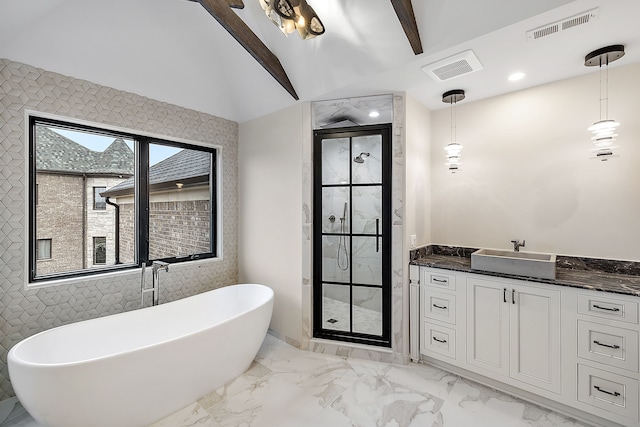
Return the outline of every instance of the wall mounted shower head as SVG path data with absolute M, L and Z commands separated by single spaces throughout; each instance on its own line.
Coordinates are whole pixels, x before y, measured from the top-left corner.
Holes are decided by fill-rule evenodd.
M 365 159 L 365 158 L 370 156 L 370 153 L 366 153 L 362 152 L 361 154 L 354 158 L 354 162 L 361 164 L 364 163 Z

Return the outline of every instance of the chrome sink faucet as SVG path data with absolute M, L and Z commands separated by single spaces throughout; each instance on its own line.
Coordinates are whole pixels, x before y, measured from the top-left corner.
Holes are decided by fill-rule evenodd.
M 525 247 L 525 240 L 523 240 L 521 244 L 519 240 L 511 240 L 514 246 L 514 249 L 512 249 L 516 252 L 519 252 L 519 248 L 521 247 Z

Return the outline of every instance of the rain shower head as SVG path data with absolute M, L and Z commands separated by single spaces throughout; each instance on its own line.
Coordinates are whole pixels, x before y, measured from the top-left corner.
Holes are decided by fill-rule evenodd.
M 366 153 L 362 152 L 361 154 L 354 158 L 354 162 L 361 164 L 364 163 L 365 159 L 365 158 L 370 156 L 370 153 Z

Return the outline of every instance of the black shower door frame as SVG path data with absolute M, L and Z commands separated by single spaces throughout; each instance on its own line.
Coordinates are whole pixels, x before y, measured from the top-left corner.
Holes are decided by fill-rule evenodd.
M 314 130 L 313 213 L 313 337 L 325 339 L 386 347 L 391 347 L 391 302 L 392 296 L 391 271 L 392 214 L 391 204 L 392 190 L 392 157 L 391 124 Z M 349 195 L 348 218 L 349 226 L 346 234 L 349 238 L 349 265 L 352 266 L 353 252 L 353 237 L 380 237 L 382 285 L 375 288 L 382 290 L 382 335 L 371 335 L 353 331 L 353 287 L 376 287 L 371 285 L 353 282 L 353 268 L 349 268 L 349 283 L 323 281 L 323 236 L 334 236 L 338 234 L 322 232 L 323 202 L 322 198 L 323 188 L 346 186 L 335 184 L 322 185 L 322 140 L 349 138 L 349 156 L 352 161 L 359 153 L 353 153 L 353 137 L 382 135 L 381 156 L 382 182 L 381 227 L 382 235 L 352 233 L 352 191 L 355 186 L 370 186 L 374 184 L 354 184 L 352 178 L 353 165 L 349 169 Z M 350 304 L 349 303 L 350 332 L 323 328 L 323 284 L 349 286 Z

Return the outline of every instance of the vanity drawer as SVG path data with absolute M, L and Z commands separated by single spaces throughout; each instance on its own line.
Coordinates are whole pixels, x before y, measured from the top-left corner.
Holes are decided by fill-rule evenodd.
M 423 275 L 421 283 L 425 285 L 443 289 L 456 290 L 455 275 L 453 274 L 444 274 L 441 272 L 435 272 L 427 269 L 423 269 Z
M 580 320 L 578 322 L 578 357 L 635 372 L 638 372 L 639 367 L 638 362 L 638 331 L 609 326 Z
M 578 400 L 588 405 L 637 421 L 638 419 L 638 381 L 634 379 L 591 367 L 578 364 Z
M 453 329 L 431 324 L 427 322 L 422 322 L 421 351 L 424 354 L 429 355 L 430 352 L 435 353 L 455 359 L 456 355 L 455 350 L 456 335 L 454 329 Z
M 634 301 L 604 297 L 600 295 L 590 294 L 578 294 L 578 313 L 581 314 L 635 324 L 638 324 L 638 303 Z
M 448 294 L 431 289 L 427 287 L 423 287 L 421 292 L 422 296 L 421 304 L 423 317 L 448 323 L 455 325 L 456 321 L 456 296 L 452 294 Z

